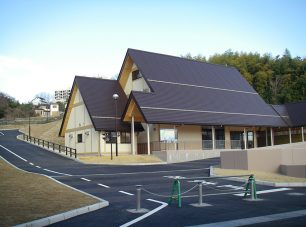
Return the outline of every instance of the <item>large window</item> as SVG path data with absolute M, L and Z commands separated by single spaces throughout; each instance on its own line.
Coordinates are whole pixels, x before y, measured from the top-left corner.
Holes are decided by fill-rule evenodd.
M 120 143 L 123 144 L 127 144 L 131 143 L 131 136 L 130 132 L 120 132 Z
M 170 142 L 174 142 L 177 141 L 177 130 L 175 129 L 160 129 L 160 141 Z

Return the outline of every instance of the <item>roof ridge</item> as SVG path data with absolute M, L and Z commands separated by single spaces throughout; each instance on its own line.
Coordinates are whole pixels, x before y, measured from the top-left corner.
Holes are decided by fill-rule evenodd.
M 75 78 L 80 78 L 93 79 L 100 80 L 113 81 L 117 81 L 117 80 L 105 78 L 92 77 L 88 76 L 83 76 L 75 75 Z
M 229 68 L 237 70 L 235 67 L 231 66 L 224 65 L 201 61 L 198 60 L 185 58 L 181 56 L 182 57 L 172 55 L 159 53 L 147 51 L 137 49 L 129 48 L 128 49 L 128 53 L 129 51 L 129 50 L 141 52 L 149 54 L 161 55 L 162 56 L 175 58 L 179 59 L 193 62 L 197 63 L 201 63 L 211 65 L 225 68 Z

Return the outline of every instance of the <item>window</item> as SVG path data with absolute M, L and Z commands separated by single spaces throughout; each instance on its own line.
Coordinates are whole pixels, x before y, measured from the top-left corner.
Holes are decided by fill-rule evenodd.
M 160 129 L 160 141 L 173 142 L 177 140 L 177 130 L 175 129 Z
M 121 144 L 127 144 L 131 143 L 131 136 L 130 132 L 120 132 L 120 140 Z
M 83 141 L 83 140 L 82 136 L 83 138 L 82 134 L 77 134 L 77 141 L 78 143 L 82 143 Z
M 141 78 L 142 78 L 142 76 L 139 70 L 136 70 L 132 72 L 132 79 L 133 81 L 138 79 Z

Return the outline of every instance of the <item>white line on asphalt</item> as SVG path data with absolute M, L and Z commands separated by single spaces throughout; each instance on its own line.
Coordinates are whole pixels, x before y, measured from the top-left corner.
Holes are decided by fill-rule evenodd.
M 111 188 L 109 186 L 102 184 L 99 183 L 98 185 L 106 188 Z
M 92 181 L 86 178 L 79 178 L 85 181 L 89 182 Z
M 16 154 L 10 150 L 5 147 L 1 145 L 0 146 L 1 147 L 9 152 L 22 160 L 26 162 L 27 162 L 27 160 Z
M 276 188 L 278 189 L 275 189 L 265 190 L 255 192 L 258 194 L 263 194 L 276 192 L 283 191 L 292 190 L 289 188 Z M 240 193 L 238 194 L 234 194 L 237 196 L 244 196 L 244 193 Z
M 286 219 L 293 218 L 301 217 L 306 215 L 306 210 L 304 209 L 305 210 L 300 210 L 289 212 L 280 213 L 276 214 L 260 216 L 248 218 L 232 220 L 221 222 L 212 223 L 199 225 L 195 225 L 198 227 L 231 227 L 249 225 L 269 222 L 282 220 Z
M 143 215 L 131 221 L 120 226 L 121 227 L 127 227 L 136 223 L 157 212 L 167 206 L 168 206 L 168 204 L 164 202 L 159 201 L 151 199 L 147 199 L 148 201 L 155 202 L 161 204 L 162 204 L 162 205 Z
M 36 166 L 38 168 L 42 168 L 40 166 Z
M 33 166 L 34 164 L 30 162 L 29 164 Z
M 225 187 L 226 188 L 239 189 L 244 189 L 244 188 L 240 186 L 228 185 L 221 185 L 216 187 L 220 188 Z
M 226 195 L 232 195 L 237 193 L 237 191 L 233 192 L 227 192 L 215 193 L 207 194 L 203 194 L 203 197 L 210 196 Z M 189 195 L 185 196 L 181 196 L 182 198 L 186 198 L 199 197 L 199 195 Z
M 47 169 L 43 169 L 43 170 L 54 173 L 67 176 L 72 176 L 72 175 L 59 172 L 54 171 Z
M 4 133 L 0 132 L 0 134 L 4 136 Z
M 128 195 L 133 196 L 134 194 L 123 191 L 118 191 L 121 193 Z

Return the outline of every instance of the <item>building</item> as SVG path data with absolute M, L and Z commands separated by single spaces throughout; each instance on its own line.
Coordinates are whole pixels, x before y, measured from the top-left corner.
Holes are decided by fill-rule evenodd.
M 55 102 L 59 102 L 66 103 L 68 99 L 70 94 L 70 90 L 68 89 L 64 90 L 56 90 L 55 93 L 54 98 Z
M 163 158 L 170 154 L 178 156 L 174 158 L 189 160 L 193 159 L 218 156 L 223 149 L 247 149 L 262 146 L 274 145 L 276 141 L 276 133 L 282 133 L 292 140 L 292 131 L 298 136 L 300 141 L 304 139 L 304 134 L 306 102 L 301 102 L 291 112 L 291 104 L 280 106 L 272 106 L 266 103 L 235 68 L 231 67 L 200 62 L 171 56 L 130 49 L 128 49 L 117 80 L 109 80 L 76 76 L 74 82 L 60 131 L 60 135 L 65 137 L 65 145 L 76 148 L 78 152 L 98 152 L 102 154 L 110 154 L 110 144 L 103 139 L 104 132 L 115 131 L 115 120 L 120 132 L 119 141 L 119 153 L 144 154 L 154 154 Z M 117 116 L 115 109 L 115 101 L 111 98 L 116 92 L 119 96 L 117 103 Z
M 46 104 L 38 105 L 35 109 L 35 113 L 40 116 L 43 117 L 54 117 L 59 116 L 59 105 L 56 103 L 52 103 L 50 104 Z

